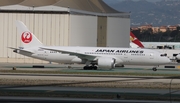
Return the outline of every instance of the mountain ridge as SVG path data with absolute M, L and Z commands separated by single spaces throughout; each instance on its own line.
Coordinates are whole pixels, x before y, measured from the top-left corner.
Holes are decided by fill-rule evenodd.
M 132 26 L 135 25 L 139 26 L 142 25 L 150 24 L 154 26 L 172 25 L 176 25 L 180 23 L 180 0 L 164 0 L 156 2 L 149 2 L 145 0 L 134 1 L 130 0 L 124 0 L 126 1 L 122 1 L 115 4 L 110 4 L 108 5 L 115 9 L 121 12 L 130 12 L 131 14 L 131 24 Z

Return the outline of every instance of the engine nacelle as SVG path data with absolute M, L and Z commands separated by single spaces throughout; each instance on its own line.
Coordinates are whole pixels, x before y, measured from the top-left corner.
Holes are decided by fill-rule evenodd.
M 179 60 L 180 60 L 180 54 L 178 54 L 177 56 L 176 54 L 176 59 Z
M 110 69 L 115 68 L 115 64 L 116 60 L 114 58 L 106 57 L 101 57 L 99 58 L 98 58 L 97 62 L 99 67 L 106 68 Z

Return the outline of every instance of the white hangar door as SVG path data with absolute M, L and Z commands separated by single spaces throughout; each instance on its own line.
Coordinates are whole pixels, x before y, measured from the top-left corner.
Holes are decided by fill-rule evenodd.
M 129 47 L 130 43 L 129 45 L 130 39 L 129 41 L 130 37 L 129 39 L 130 35 L 130 19 L 128 18 L 124 18 L 112 17 L 108 17 L 107 20 L 107 43 L 106 43 L 108 47 Z
M 98 24 L 97 31 L 97 46 L 100 47 L 106 47 L 107 35 L 107 17 L 98 17 L 98 22 L 97 26 Z
M 78 15 L 70 15 L 70 23 L 69 40 L 69 45 L 72 46 L 96 46 L 97 44 L 97 17 L 95 16 Z

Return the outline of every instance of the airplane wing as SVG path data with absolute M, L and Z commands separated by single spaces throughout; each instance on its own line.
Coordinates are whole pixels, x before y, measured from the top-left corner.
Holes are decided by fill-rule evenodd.
M 33 54 L 33 52 L 27 50 L 15 48 L 13 47 L 7 47 L 9 48 L 17 51 L 18 50 L 29 53 Z
M 62 50 L 53 48 L 45 47 L 39 47 L 46 50 L 57 51 L 62 53 L 65 54 L 73 55 L 79 57 L 79 58 L 93 61 L 96 57 L 97 59 L 97 56 L 90 55 L 77 52 L 74 52 L 66 50 Z

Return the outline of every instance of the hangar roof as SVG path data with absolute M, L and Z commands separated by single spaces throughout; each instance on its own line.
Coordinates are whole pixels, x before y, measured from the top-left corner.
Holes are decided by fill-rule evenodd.
M 101 0 L 0 0 L 0 7 L 4 6 L 15 5 L 19 5 L 31 7 L 35 7 L 48 6 L 52 5 L 54 6 L 70 8 L 81 10 L 93 12 L 104 13 L 119 13 L 119 12 L 110 7 L 105 3 Z
M 111 16 L 128 15 L 129 17 L 129 13 L 124 12 L 120 12 L 110 7 L 105 3 L 101 0 L 0 0 L 0 11 L 6 10 L 31 11 L 43 11 L 64 12 L 72 13 L 85 14 L 93 15 L 108 16 L 106 15 Z

